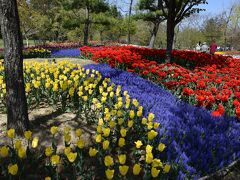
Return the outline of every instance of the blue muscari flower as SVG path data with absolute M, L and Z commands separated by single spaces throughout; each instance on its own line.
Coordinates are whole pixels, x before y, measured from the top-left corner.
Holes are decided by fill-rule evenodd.
M 78 48 L 71 48 L 69 49 L 55 49 L 54 51 L 54 48 L 51 52 L 51 57 L 80 57 L 80 49 Z
M 98 70 L 104 78 L 111 78 L 111 82 L 122 86 L 122 91 L 127 90 L 132 98 L 136 98 L 144 108 L 144 117 L 150 112 L 155 113 L 155 120 L 161 123 L 162 128 L 158 129 L 160 141 L 167 145 L 167 150 L 163 154 L 165 155 L 165 159 L 171 162 L 173 161 L 179 163 L 181 167 L 178 175 L 178 179 L 183 179 L 187 175 L 192 177 L 190 178 L 197 178 L 216 171 L 228 165 L 234 161 L 240 158 L 240 124 L 236 118 L 224 116 L 222 117 L 213 117 L 210 112 L 202 107 L 196 107 L 181 101 L 174 97 L 170 92 L 163 89 L 157 85 L 140 77 L 135 74 L 111 68 L 105 64 L 99 64 L 97 65 L 87 65 L 84 67 L 88 68 Z M 166 138 L 161 137 L 165 132 Z

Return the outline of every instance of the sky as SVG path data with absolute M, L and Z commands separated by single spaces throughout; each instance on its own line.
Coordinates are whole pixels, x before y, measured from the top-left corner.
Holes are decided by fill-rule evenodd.
M 234 3 L 239 2 L 240 4 L 240 0 L 208 0 L 208 4 L 200 6 L 201 7 L 202 7 L 207 10 L 206 11 L 202 13 L 207 14 L 215 15 L 227 10 L 229 10 Z
M 214 15 L 218 14 L 231 8 L 231 5 L 235 3 L 235 2 L 239 2 L 240 4 L 240 0 L 208 0 L 208 4 L 199 6 L 200 7 L 206 9 L 206 11 L 201 13 L 205 14 L 209 14 Z M 108 2 L 112 3 L 116 3 L 123 11 L 128 11 L 129 5 L 130 0 L 108 0 Z M 135 5 L 138 0 L 133 0 Z M 124 14 L 127 12 L 123 13 Z

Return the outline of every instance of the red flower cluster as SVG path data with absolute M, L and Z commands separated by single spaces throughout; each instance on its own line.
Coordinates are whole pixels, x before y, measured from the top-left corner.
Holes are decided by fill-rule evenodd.
M 213 115 L 218 116 L 227 113 L 228 115 L 240 117 L 240 61 L 231 57 L 218 55 L 212 56 L 208 54 L 193 51 L 179 50 L 173 50 L 173 56 L 176 63 L 164 63 L 160 64 L 153 60 L 165 59 L 165 50 L 152 49 L 129 46 L 113 46 L 111 47 L 100 47 L 96 48 L 86 47 L 81 48 L 81 54 L 93 59 L 95 62 L 108 63 L 112 67 L 117 67 L 128 71 L 137 73 L 150 80 L 163 85 L 170 90 L 177 96 L 186 101 L 195 105 L 203 106 L 213 111 Z M 194 67 L 190 70 L 176 64 L 177 62 L 182 60 L 194 64 Z

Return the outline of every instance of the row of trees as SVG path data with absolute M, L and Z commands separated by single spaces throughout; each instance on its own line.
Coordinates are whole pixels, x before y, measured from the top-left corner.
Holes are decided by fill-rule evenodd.
M 31 0 L 18 0 L 18 5 L 21 22 L 21 27 L 23 36 L 26 40 L 33 39 L 38 40 L 44 43 L 47 41 L 62 41 L 69 40 L 76 41 L 83 40 L 85 45 L 87 45 L 89 40 L 105 40 L 120 41 L 121 36 L 126 36 L 128 32 L 128 23 L 127 18 L 122 15 L 115 5 L 111 5 L 104 0 Z M 136 29 L 134 24 L 130 24 L 130 31 L 133 35 Z
M 159 1 L 155 0 L 129 0 L 124 6 L 130 7 L 128 11 L 123 12 L 122 9 L 115 4 L 110 4 L 104 0 L 82 0 L 84 1 L 72 0 L 18 0 L 18 6 L 21 23 L 21 28 L 23 36 L 27 43 L 29 39 L 39 40 L 37 41 L 43 43 L 47 41 L 66 41 L 64 40 L 77 41 L 84 40 L 84 44 L 88 44 L 88 40 L 109 41 L 138 44 L 153 47 L 157 47 L 166 48 L 168 42 L 173 41 L 174 48 L 193 48 L 198 41 L 210 43 L 211 39 L 216 39 L 217 43 L 223 46 L 232 46 L 236 48 L 240 48 L 237 39 L 240 39 L 240 26 L 239 22 L 240 14 L 240 4 L 234 4 L 225 11 L 214 16 L 210 15 L 201 15 L 196 14 L 204 9 L 195 8 L 200 4 L 205 4 L 207 1 L 178 1 L 174 4 L 175 8 L 171 9 L 167 5 L 170 1 L 163 0 Z M 168 18 L 168 10 L 173 16 L 175 13 L 175 19 L 172 18 L 172 23 Z M 131 12 L 134 8 L 134 13 Z M 165 35 L 168 31 L 168 36 Z
M 138 13 L 132 15 L 133 0 L 129 0 L 129 12 L 124 17 L 120 12 L 116 5 L 110 4 L 104 0 L 35 0 L 18 0 L 19 9 L 21 22 L 21 26 L 24 38 L 27 40 L 30 38 L 39 39 L 45 42 L 46 40 L 55 41 L 71 40 L 83 38 L 84 45 L 87 45 L 89 39 L 95 39 L 116 41 L 120 41 L 122 37 L 128 35 L 127 42 L 131 44 L 131 34 L 136 34 L 136 28 L 137 20 L 141 20 L 149 22 L 153 24 L 149 46 L 153 48 L 159 27 L 162 22 L 166 21 L 167 49 L 168 51 L 167 56 L 170 61 L 175 32 L 175 28 L 182 20 L 191 15 L 204 10 L 196 6 L 207 3 L 207 0 L 187 0 L 183 1 L 169 0 L 140 0 L 135 3 L 137 3 L 136 8 Z
M 129 0 L 124 6 L 129 7 L 129 11 L 123 13 L 122 9 L 115 4 L 110 4 L 103 0 L 86 0 L 82 1 L 72 0 L 17 0 L 21 24 L 21 30 L 27 46 L 29 39 L 34 39 L 38 43 L 45 43 L 48 41 L 63 41 L 67 40 L 74 41 L 84 41 L 85 44 L 88 44 L 88 40 L 107 41 L 130 43 L 141 45 L 152 47 L 166 48 L 167 44 L 166 33 L 174 33 L 167 30 L 167 16 L 158 4 L 164 3 L 164 1 L 148 0 Z M 195 13 L 191 15 L 186 13 L 181 21 L 175 25 L 173 43 L 175 48 L 186 49 L 192 49 L 198 41 L 210 43 L 211 39 L 216 39 L 217 43 L 222 46 L 234 47 L 239 50 L 240 24 L 239 25 L 240 12 L 240 3 L 235 3 L 226 10 L 214 16 L 210 15 L 201 15 L 196 13 L 202 10 L 193 8 Z M 166 7 L 162 6 L 166 12 Z M 134 9 L 134 13 L 129 12 Z

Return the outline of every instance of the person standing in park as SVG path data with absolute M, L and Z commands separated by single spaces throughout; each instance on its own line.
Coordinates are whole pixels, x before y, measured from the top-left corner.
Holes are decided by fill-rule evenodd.
M 197 51 L 201 51 L 201 42 L 199 40 L 199 44 L 198 42 L 195 49 Z
M 213 53 L 215 53 L 217 49 L 217 45 L 215 41 L 216 40 L 213 40 L 210 46 L 210 54 L 213 55 L 215 54 Z
M 202 46 L 201 47 L 201 51 L 206 53 L 207 51 L 208 53 L 209 48 L 207 44 L 205 43 L 207 42 L 203 42 Z

